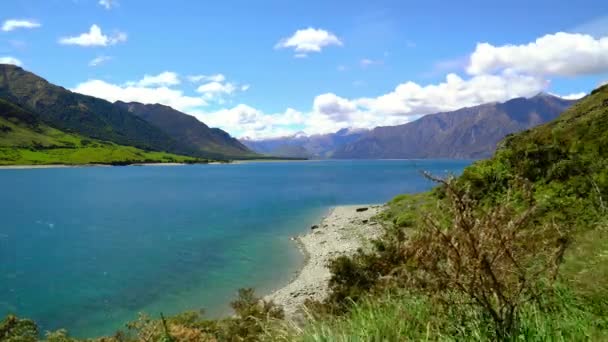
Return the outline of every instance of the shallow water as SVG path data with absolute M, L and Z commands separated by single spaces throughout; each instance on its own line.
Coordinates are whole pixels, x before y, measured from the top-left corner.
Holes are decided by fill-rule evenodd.
M 287 283 L 303 262 L 302 257 L 288 237 L 304 232 L 334 205 L 385 202 L 397 194 L 427 190 L 432 185 L 419 174 L 422 169 L 441 175 L 449 172 L 458 173 L 471 162 L 458 160 L 391 160 L 387 161 L 365 161 L 273 162 L 218 165 L 71 168 L 63 169 L 0 170 L 0 317 L 10 312 L 36 319 L 43 331 L 66 327 L 76 336 L 93 336 L 110 333 L 143 311 L 156 315 L 203 308 L 211 316 L 225 314 L 238 287 L 254 287 L 262 294 Z

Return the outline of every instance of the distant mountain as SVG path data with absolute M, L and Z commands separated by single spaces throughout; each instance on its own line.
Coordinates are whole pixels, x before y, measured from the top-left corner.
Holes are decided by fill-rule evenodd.
M 531 98 L 518 98 L 502 103 L 491 103 L 449 112 L 427 115 L 415 121 L 403 125 L 375 128 L 356 141 L 339 147 L 333 154 L 332 158 L 345 159 L 379 159 L 402 158 L 468 158 L 472 159 L 490 157 L 494 151 L 498 142 L 511 133 L 519 132 L 555 119 L 575 102 L 546 94 L 540 94 Z
M 254 151 L 263 154 L 281 157 L 310 158 L 315 158 L 319 159 L 331 158 L 334 151 L 339 147 L 357 140 L 365 134 L 367 130 L 343 129 L 335 133 L 307 136 L 301 133 L 291 136 L 259 140 L 247 139 L 241 139 L 241 142 Z
M 174 139 L 195 148 L 202 153 L 206 155 L 216 155 L 233 158 L 250 157 L 254 157 L 255 153 L 250 150 L 240 142 L 221 129 L 209 127 L 192 116 L 181 112 L 167 106 L 158 104 L 148 105 L 134 102 L 128 103 L 118 101 L 115 104 L 122 109 L 139 117 L 159 128 L 165 133 Z

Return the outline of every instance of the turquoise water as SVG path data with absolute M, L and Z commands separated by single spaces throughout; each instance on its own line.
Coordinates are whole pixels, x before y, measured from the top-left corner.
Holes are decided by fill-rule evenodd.
M 304 232 L 334 205 L 384 202 L 400 193 L 424 191 L 432 186 L 419 175 L 422 169 L 441 175 L 449 172 L 458 173 L 470 162 L 443 160 L 390 161 L 337 161 L 277 163 L 252 163 L 233 165 L 201 165 L 166 167 L 129 167 L 14 170 L 0 170 L 0 317 L 10 312 L 36 319 L 43 331 L 65 327 L 78 336 L 94 336 L 110 333 L 136 317 L 138 312 L 174 314 L 180 311 L 204 308 L 210 316 L 225 314 L 238 287 L 254 287 L 262 294 L 287 283 L 303 262 L 302 257 L 290 242 L 288 237 Z

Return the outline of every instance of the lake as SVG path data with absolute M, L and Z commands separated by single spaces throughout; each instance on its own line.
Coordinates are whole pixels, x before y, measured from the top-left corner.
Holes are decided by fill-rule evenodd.
M 49 169 L 0 170 L 0 317 L 12 312 L 36 320 L 43 331 L 66 328 L 75 335 L 89 337 L 112 333 L 143 311 L 155 316 L 202 308 L 212 317 L 229 313 L 228 306 L 239 287 L 254 287 L 259 294 L 265 294 L 287 283 L 302 264 L 303 258 L 289 237 L 304 233 L 335 205 L 386 202 L 397 194 L 425 191 L 433 186 L 419 172 L 426 169 L 436 175 L 459 174 L 471 161 L 455 160 L 384 160 L 365 161 L 258 162 L 224 165 L 61 168 Z

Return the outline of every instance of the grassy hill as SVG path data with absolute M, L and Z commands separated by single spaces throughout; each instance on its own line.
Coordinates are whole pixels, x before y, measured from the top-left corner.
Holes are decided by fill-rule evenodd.
M 376 243 L 376 250 L 370 253 L 362 252 L 351 258 L 338 258 L 333 264 L 332 293 L 329 299 L 317 307 L 320 314 L 302 331 L 289 330 L 282 340 L 313 341 L 394 340 L 556 341 L 608 340 L 608 265 L 605 261 L 608 249 L 608 87 L 604 85 L 565 112 L 555 121 L 505 138 L 493 158 L 473 163 L 459 178 L 439 181 L 439 186 L 430 193 L 399 196 L 389 203 L 389 209 L 378 218 L 387 226 L 386 235 Z
M 0 99 L 0 165 L 71 164 L 75 165 L 86 164 L 121 164 L 147 162 L 196 162 L 197 158 L 182 156 L 163 152 L 147 151 L 130 146 L 124 146 L 109 142 L 88 138 L 75 134 L 66 133 L 42 123 L 37 116 L 6 101 Z

